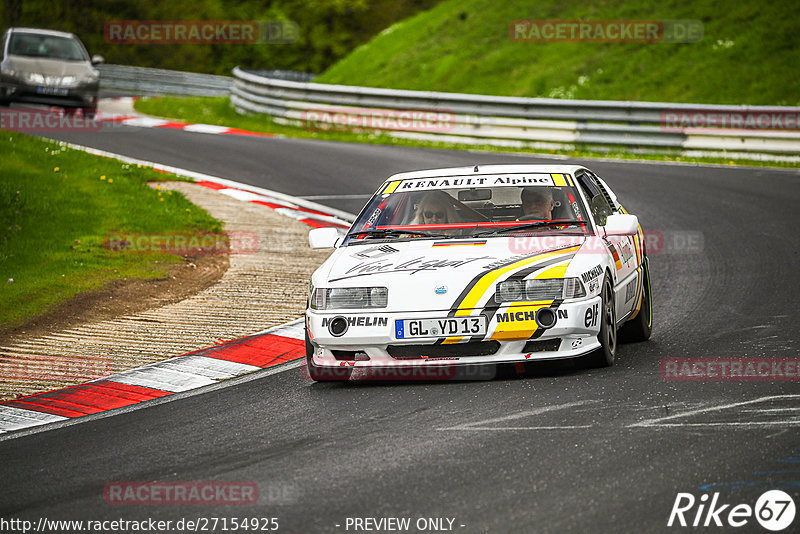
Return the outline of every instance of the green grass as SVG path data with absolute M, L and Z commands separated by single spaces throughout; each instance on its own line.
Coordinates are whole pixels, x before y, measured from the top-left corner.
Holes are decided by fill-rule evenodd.
M 552 150 L 545 152 L 528 149 L 511 149 L 496 147 L 489 145 L 473 145 L 394 138 L 382 133 L 311 129 L 275 123 L 268 115 L 240 115 L 234 110 L 227 97 L 164 97 L 142 99 L 135 102 L 135 109 L 140 112 L 156 116 L 180 120 L 191 123 L 209 124 L 290 137 L 335 141 L 442 149 L 453 149 L 513 153 L 557 155 L 573 158 L 611 158 L 635 160 L 650 160 L 688 163 L 785 167 L 793 168 L 798 165 L 794 163 L 739 159 L 734 160 L 718 157 L 690 158 L 678 154 L 636 154 L 620 150 L 604 152 L 582 148 L 578 150 Z
M 800 105 L 800 2 L 769 0 L 763 2 L 700 0 L 693 2 L 662 0 L 584 2 L 579 0 L 549 0 L 502 2 L 490 0 L 449 0 L 396 24 L 330 67 L 316 82 L 404 89 L 535 97 L 612 100 L 631 100 L 723 104 Z M 509 23 L 522 19 L 602 20 L 606 19 L 647 20 L 691 19 L 702 21 L 705 35 L 700 42 L 676 44 L 595 43 L 567 42 L 551 43 L 513 42 L 509 36 Z
M 182 232 L 221 232 L 221 224 L 177 192 L 157 191 L 146 185 L 148 181 L 164 181 L 164 175 L 151 170 L 61 147 L 56 143 L 7 132 L 0 132 L 0 331 L 10 329 L 52 309 L 78 293 L 101 288 L 114 280 L 125 278 L 147 279 L 164 277 L 170 265 L 180 261 L 180 256 L 161 252 L 131 253 L 112 250 L 103 246 L 112 235 L 119 233 L 151 233 L 161 235 Z

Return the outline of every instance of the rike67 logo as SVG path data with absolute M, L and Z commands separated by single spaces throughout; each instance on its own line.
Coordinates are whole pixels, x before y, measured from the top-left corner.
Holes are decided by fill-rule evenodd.
M 771 531 L 782 531 L 791 525 L 795 517 L 796 509 L 794 501 L 791 496 L 781 490 L 771 490 L 762 494 L 757 500 L 754 507 L 743 503 L 734 505 L 719 503 L 720 493 L 714 493 L 711 497 L 707 494 L 702 494 L 698 500 L 692 493 L 678 493 L 673 505 L 667 525 L 668 527 L 677 526 L 707 527 L 712 526 L 727 526 L 736 528 L 751 524 L 753 517 L 764 528 Z

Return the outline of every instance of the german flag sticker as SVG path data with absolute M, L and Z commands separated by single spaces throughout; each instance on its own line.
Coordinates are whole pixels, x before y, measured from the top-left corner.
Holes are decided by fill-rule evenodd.
M 609 244 L 609 249 L 614 259 L 616 268 L 619 271 L 622 267 L 619 254 L 614 245 L 613 244 Z

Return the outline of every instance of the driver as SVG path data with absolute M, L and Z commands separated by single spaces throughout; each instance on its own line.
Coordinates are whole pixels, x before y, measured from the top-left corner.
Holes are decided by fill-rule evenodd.
M 409 223 L 414 225 L 443 224 L 454 222 L 456 218 L 452 198 L 448 194 L 441 191 L 431 191 L 425 195 L 419 203 L 417 207 L 414 219 Z
M 545 220 L 552 220 L 552 211 L 555 205 L 550 188 L 546 187 L 527 187 L 522 190 L 521 196 L 522 208 L 522 215 L 518 220 L 534 220 L 538 219 Z

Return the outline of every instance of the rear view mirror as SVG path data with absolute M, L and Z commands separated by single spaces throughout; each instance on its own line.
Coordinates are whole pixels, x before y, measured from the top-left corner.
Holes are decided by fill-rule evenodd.
M 639 226 L 638 219 L 635 215 L 627 214 L 614 214 L 607 217 L 605 226 L 604 226 L 606 235 L 634 235 L 638 233 Z
M 481 201 L 490 200 L 492 197 L 492 193 L 491 189 L 471 189 L 467 190 L 462 190 L 458 192 L 458 201 Z
M 308 236 L 310 249 L 322 249 L 335 248 L 340 238 L 340 234 L 336 227 L 324 227 L 310 230 Z

